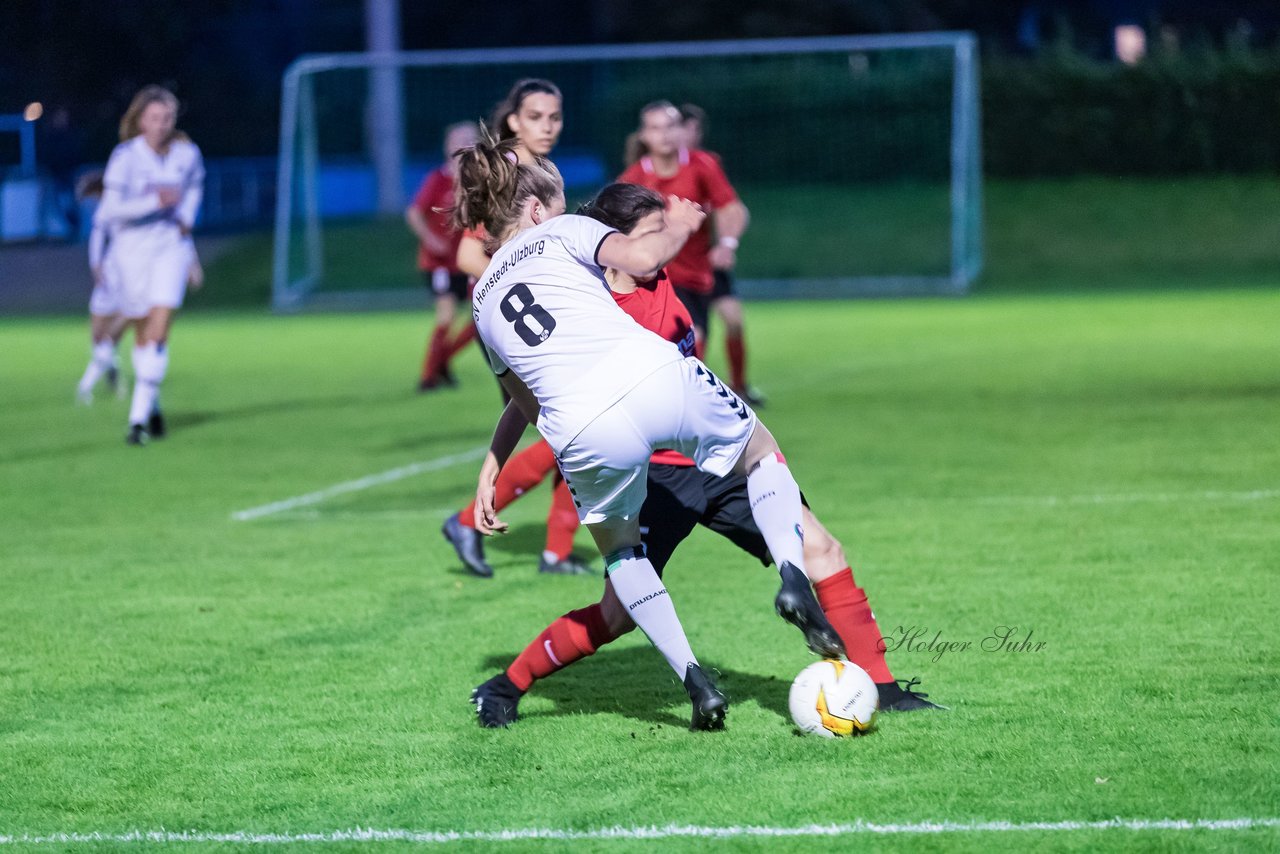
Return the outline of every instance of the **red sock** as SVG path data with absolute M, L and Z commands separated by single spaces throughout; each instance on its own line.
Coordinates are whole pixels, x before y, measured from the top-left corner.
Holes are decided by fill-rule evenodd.
M 443 363 L 447 358 L 447 345 L 448 327 L 436 326 L 432 331 L 422 369 L 421 379 L 425 381 L 438 377 Z
M 476 334 L 474 324 L 468 322 L 448 344 L 446 362 L 451 359 L 474 339 Z
M 553 552 L 561 561 L 571 554 L 575 534 L 580 524 L 574 499 L 569 491 L 566 481 L 557 473 L 554 482 L 552 500 L 547 519 L 546 551 Z
M 539 634 L 535 640 L 519 654 L 506 672 L 511 681 L 522 691 L 527 691 L 535 680 L 546 677 L 576 661 L 592 655 L 598 648 L 617 638 L 609 629 L 603 617 L 599 603 L 570 612 L 558 618 Z
M 517 498 L 539 483 L 552 471 L 556 469 L 554 453 L 544 440 L 540 440 L 509 459 L 502 469 L 496 482 L 495 509 L 499 511 L 508 506 Z M 460 512 L 460 522 L 466 527 L 474 527 L 474 514 L 475 504 L 473 500 Z
M 885 660 L 883 638 L 872 612 L 865 591 L 856 585 L 850 567 L 814 584 L 819 604 L 845 644 L 849 660 L 866 670 L 876 683 L 893 682 L 893 676 Z
M 745 366 L 746 362 L 744 341 L 741 332 L 727 334 L 725 343 L 727 356 L 730 367 L 731 381 L 732 386 L 736 388 L 744 388 L 746 384 L 746 377 Z
M 699 335 L 695 340 L 695 356 L 701 361 L 705 361 L 705 339 Z

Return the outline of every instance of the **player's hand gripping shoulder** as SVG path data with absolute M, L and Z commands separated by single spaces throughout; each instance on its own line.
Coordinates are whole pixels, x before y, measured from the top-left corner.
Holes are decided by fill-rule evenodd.
M 664 219 L 666 225 L 663 229 L 634 237 L 617 233 L 609 235 L 600 246 L 597 261 L 603 267 L 611 267 L 634 277 L 645 278 L 653 276 L 677 254 L 691 235 L 701 227 L 707 215 L 700 206 L 685 199 L 670 196 Z
M 666 218 L 669 227 L 673 225 L 680 225 L 687 228 L 685 239 L 701 227 L 706 218 L 706 213 L 700 205 L 689 200 L 674 196 L 669 196 Z

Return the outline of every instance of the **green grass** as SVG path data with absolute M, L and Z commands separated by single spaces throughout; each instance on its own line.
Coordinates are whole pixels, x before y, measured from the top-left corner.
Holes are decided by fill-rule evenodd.
M 689 734 L 682 692 L 656 652 L 637 634 L 537 686 L 521 707 L 525 718 L 508 731 L 481 731 L 466 701 L 470 688 L 510 660 L 550 619 L 599 595 L 599 580 L 536 576 L 544 490 L 510 508 L 513 533 L 489 544 L 498 577 L 488 583 L 463 575 L 437 531 L 442 517 L 468 499 L 477 465 L 461 464 L 244 523 L 231 513 L 382 471 L 483 446 L 498 396 L 473 351 L 462 358 L 460 390 L 421 398 L 411 392 L 427 321 L 414 313 L 289 318 L 196 312 L 178 323 L 165 395 L 173 436 L 142 451 L 123 446 L 124 403 L 72 408 L 72 385 L 87 347 L 80 320 L 9 320 L 0 325 L 6 405 L 0 409 L 0 497 L 6 534 L 0 563 L 0 836 L 141 829 L 307 833 L 358 827 L 472 831 L 683 824 L 796 827 L 808 824 L 1268 817 L 1280 816 L 1280 630 L 1276 627 L 1280 464 L 1280 296 L 1249 289 L 750 306 L 755 380 L 772 395 L 765 414 L 818 514 L 844 543 L 886 633 L 914 625 L 975 643 L 1005 624 L 1048 644 L 1038 653 L 891 653 L 897 675 L 918 675 L 950 714 L 886 716 L 872 737 L 836 743 L 794 735 L 785 709 L 787 683 L 809 661 L 796 632 L 771 613 L 776 576 L 705 531 L 696 533 L 674 559 L 667 576 L 692 642 L 733 700 L 726 733 Z M 812 846 L 984 850 L 1277 848 L 1275 828 L 1244 831 L 1105 831 L 661 842 L 674 850 L 811 850 Z M 500 850 L 636 851 L 652 842 L 502 843 Z
M 1169 180 L 1082 179 L 1061 181 L 988 181 L 985 190 L 986 273 L 974 288 L 978 293 L 1135 289 L 1217 286 L 1274 286 L 1280 261 L 1280 184 L 1270 178 L 1224 177 Z M 850 190 L 819 187 L 741 188 L 753 218 L 740 252 L 739 275 L 750 278 L 850 275 L 944 275 L 950 266 L 946 188 L 907 186 Z M 327 290 L 421 288 L 411 237 L 399 218 L 381 222 L 329 224 L 325 231 Z M 267 234 L 242 237 L 230 252 L 210 264 L 210 288 L 192 297 L 191 305 L 264 305 L 269 302 L 271 240 Z

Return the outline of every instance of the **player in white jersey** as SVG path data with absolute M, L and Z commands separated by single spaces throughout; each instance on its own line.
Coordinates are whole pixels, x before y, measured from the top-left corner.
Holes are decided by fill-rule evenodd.
M 173 94 L 159 86 L 147 86 L 135 96 L 120 123 L 120 143 L 113 151 L 104 176 L 104 192 L 98 215 L 112 230 L 112 258 L 120 276 L 120 312 L 135 323 L 133 358 L 135 378 L 126 442 L 138 446 L 165 434 L 165 423 L 159 407 L 159 388 L 168 369 L 168 336 L 176 310 L 182 305 L 195 256 L 190 234 L 202 199 L 204 171 L 200 150 L 175 126 L 179 102 Z
M 698 665 L 667 592 L 642 548 L 638 517 L 645 496 L 648 459 L 656 448 L 670 448 L 688 455 L 703 470 L 716 475 L 747 474 L 753 516 L 779 566 L 804 567 L 800 493 L 773 438 L 754 413 L 695 358 L 683 356 L 676 346 L 638 325 L 615 304 L 602 273 L 607 266 L 637 277 L 653 277 L 704 221 L 705 213 L 688 201 L 671 198 L 664 229 L 628 236 L 586 217 L 566 216 L 562 179 L 549 160 L 518 164 L 509 144 L 486 138 L 460 158 L 457 218 L 465 228 L 483 224 L 498 248 L 473 294 L 476 327 L 512 400 L 498 423 L 477 487 L 476 526 L 484 534 L 506 529 L 493 510 L 495 478 L 529 421 L 552 446 L 583 520 L 604 556 L 613 593 L 682 679 L 693 704 L 693 728 L 721 729 L 727 704 Z M 487 698 L 479 691 L 472 699 L 482 705 Z
M 95 213 L 88 244 L 89 263 L 93 284 L 89 305 L 91 320 L 91 356 L 77 387 L 77 401 L 87 405 L 93 401 L 93 390 L 99 380 L 105 377 L 109 386 L 118 393 L 123 394 L 123 387 L 119 382 L 119 368 L 116 352 L 118 343 L 127 325 L 119 310 L 119 276 L 109 252 L 110 244 L 109 226 Z M 77 185 L 77 199 L 100 199 L 103 185 L 101 171 L 83 177 Z
M 121 398 L 126 394 L 126 385 L 121 382 L 117 352 L 119 344 L 129 324 L 129 319 L 121 313 L 122 298 L 120 275 L 112 249 L 111 227 L 95 210 L 88 242 L 88 260 L 93 283 L 89 304 L 91 323 L 91 355 L 77 387 L 77 401 L 88 406 L 92 401 L 94 389 L 99 380 L 105 378 L 109 387 Z M 76 196 L 81 199 L 100 199 L 103 191 L 103 173 L 94 171 L 80 180 Z M 189 286 L 197 289 L 203 284 L 203 269 L 194 252 L 188 278 Z

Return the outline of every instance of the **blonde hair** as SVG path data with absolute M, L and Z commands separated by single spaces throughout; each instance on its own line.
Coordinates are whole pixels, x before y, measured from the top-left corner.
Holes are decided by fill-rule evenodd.
M 166 88 L 153 84 L 144 87 L 136 93 L 121 119 L 119 126 L 119 137 L 121 142 L 125 142 L 141 134 L 139 123 L 141 115 L 151 103 L 160 102 L 172 107 L 176 115 L 180 105 L 175 95 Z M 176 129 L 168 141 L 187 139 L 186 135 Z
M 563 194 L 563 179 L 554 164 L 546 157 L 534 156 L 531 163 L 520 163 L 515 150 L 521 145 L 517 139 L 497 141 L 487 129 L 481 126 L 479 140 L 474 146 L 462 149 L 459 161 L 453 215 L 455 226 L 473 229 L 482 225 L 489 235 L 484 248 L 491 253 L 500 245 L 505 234 L 518 219 L 523 204 L 532 196 L 547 206 Z

